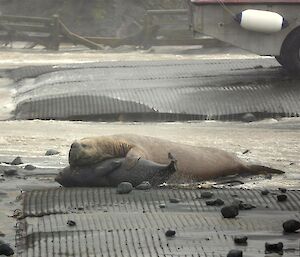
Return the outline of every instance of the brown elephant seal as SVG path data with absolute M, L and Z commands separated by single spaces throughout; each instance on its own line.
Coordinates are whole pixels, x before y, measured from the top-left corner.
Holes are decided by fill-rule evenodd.
M 279 173 L 284 173 L 283 171 L 274 169 L 268 167 L 257 165 L 252 165 L 244 163 L 233 155 L 225 151 L 216 148 L 206 147 L 197 147 L 156 138 L 152 137 L 126 134 L 124 135 L 118 135 L 104 136 L 85 138 L 74 142 L 71 146 L 69 153 L 69 162 L 71 167 L 91 165 L 110 158 L 120 158 L 125 157 L 128 168 L 133 164 L 132 160 L 141 158 L 162 164 L 168 163 L 167 153 L 172 153 L 177 160 L 177 169 L 175 182 L 177 179 L 202 181 L 228 175 L 237 174 Z
M 55 180 L 62 185 L 66 187 L 97 187 L 116 186 L 123 182 L 130 182 L 134 187 L 140 184 L 144 181 L 148 181 L 153 187 L 167 181 L 172 174 L 176 171 L 176 160 L 174 159 L 169 160 L 169 164 L 165 165 L 156 163 L 142 158 L 137 160 L 134 166 L 128 168 L 126 164 L 126 158 L 111 158 L 113 159 L 108 159 L 96 164 L 71 168 L 70 166 L 66 167 L 56 176 Z

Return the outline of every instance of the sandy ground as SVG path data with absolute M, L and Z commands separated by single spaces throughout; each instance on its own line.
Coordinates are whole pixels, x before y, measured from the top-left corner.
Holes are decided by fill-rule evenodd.
M 11 217 L 15 209 L 21 208 L 18 196 L 23 190 L 31 190 L 36 188 L 55 187 L 60 186 L 52 180 L 59 169 L 67 165 L 67 155 L 69 146 L 73 140 L 87 136 L 105 135 L 120 133 L 130 133 L 153 136 L 198 146 L 212 146 L 234 152 L 244 160 L 271 166 L 286 171 L 285 175 L 275 176 L 271 179 L 266 179 L 262 176 L 245 179 L 245 187 L 266 187 L 275 188 L 280 186 L 292 189 L 300 189 L 300 162 L 299 158 L 300 146 L 300 118 L 296 118 L 277 120 L 268 120 L 252 123 L 206 122 L 164 123 L 113 123 L 50 121 L 9 121 L 10 113 L 13 108 L 13 100 L 14 90 L 10 85 L 10 81 L 6 79 L 0 79 L 0 86 L 0 144 L 0 161 L 9 162 L 18 156 L 22 157 L 24 164 L 19 167 L 18 175 L 10 177 L 2 176 L 0 183 L 0 240 L 1 232 L 5 235 L 4 240 L 14 245 L 14 239 L 15 233 L 14 229 L 15 219 Z M 123 53 L 97 53 L 93 51 L 82 52 L 78 51 L 67 51 L 56 53 L 35 52 L 22 50 L 16 51 L 0 51 L 0 67 L 4 69 L 26 65 L 54 64 L 97 61 L 140 60 L 154 60 L 220 58 L 259 58 L 253 55 L 220 53 L 204 55 L 177 55 L 173 53 L 163 54 L 137 52 Z M 45 156 L 45 152 L 49 149 L 59 150 L 59 155 Z M 28 171 L 23 169 L 26 164 L 32 164 L 39 168 L 33 171 Z M 6 165 L 1 164 L 1 170 Z M 249 150 L 246 154 L 242 153 Z

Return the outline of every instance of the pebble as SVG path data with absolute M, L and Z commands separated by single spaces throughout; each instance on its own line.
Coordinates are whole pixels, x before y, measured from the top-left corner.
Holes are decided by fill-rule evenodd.
M 287 189 L 285 188 L 278 188 L 278 191 L 279 189 L 282 193 L 286 193 L 287 191 Z
M 230 250 L 228 254 L 227 253 L 227 257 L 242 257 L 243 256 L 243 252 L 240 250 Z
M 247 244 L 248 237 L 246 236 L 235 236 L 234 238 L 234 242 L 237 244 Z
M 283 244 L 284 243 L 280 242 L 276 244 L 271 244 L 266 242 L 265 245 L 265 249 L 266 253 L 276 252 L 277 253 L 281 253 L 283 250 Z
M 177 232 L 173 230 L 169 230 L 165 232 L 165 236 L 170 237 L 174 237 L 176 233 Z
M 262 193 L 260 194 L 264 195 L 268 195 L 270 192 L 270 191 L 266 189 L 260 192 Z
M 130 193 L 133 189 L 133 187 L 131 183 L 127 182 L 122 182 L 118 185 L 117 189 L 117 193 L 120 194 L 126 194 Z
M 205 191 L 207 192 L 202 192 L 201 194 L 201 198 L 206 199 L 212 198 L 213 197 L 213 193 L 211 192 Z
M 32 170 L 36 169 L 36 167 L 30 164 L 27 165 L 23 168 L 26 170 Z
M 16 169 L 10 169 L 6 170 L 3 172 L 5 176 L 14 176 L 18 174 L 18 170 Z
M 76 222 L 72 220 L 68 220 L 67 223 L 67 225 L 72 226 L 76 226 Z
M 151 186 L 150 182 L 146 181 L 143 181 L 143 182 L 135 187 L 135 189 L 140 190 L 146 190 L 151 189 L 152 186 Z
M 287 195 L 283 194 L 279 195 L 277 195 L 277 201 L 282 202 L 287 200 Z
M 56 155 L 60 153 L 59 151 L 52 149 L 50 149 L 46 151 L 45 155 L 48 156 L 52 155 Z
M 166 205 L 165 204 L 161 204 L 160 203 L 159 208 L 166 208 Z
M 208 200 L 206 201 L 206 205 L 211 206 L 220 206 L 224 205 L 224 201 L 220 199 L 216 199 L 214 200 Z
M 11 163 L 11 165 L 18 165 L 23 164 L 23 162 L 21 158 L 22 157 L 16 157 Z
M 0 241 L 0 255 L 2 255 L 9 256 L 14 255 L 14 251 L 10 246 L 10 245 L 5 243 L 2 241 Z
M 169 199 L 170 203 L 179 203 L 180 201 L 180 199 L 176 198 L 171 198 Z
M 296 220 L 288 220 L 283 223 L 283 228 L 285 232 L 289 233 L 293 233 L 300 229 L 300 222 Z
M 239 210 L 236 206 L 232 205 L 228 206 L 226 206 L 221 209 L 221 212 L 224 218 L 234 218 L 239 214 Z

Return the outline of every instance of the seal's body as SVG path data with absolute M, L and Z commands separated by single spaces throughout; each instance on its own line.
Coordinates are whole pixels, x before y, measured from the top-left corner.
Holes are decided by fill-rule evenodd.
M 76 167 L 72 168 L 68 166 L 56 176 L 55 180 L 62 185 L 66 187 L 95 187 L 116 186 L 122 182 L 130 182 L 134 187 L 140 184 L 144 181 L 149 181 L 152 186 L 158 185 L 168 180 L 171 175 L 176 171 L 176 160 L 169 160 L 170 163 L 166 165 L 158 164 L 148 160 L 138 159 L 132 167 L 128 167 L 126 158 L 111 158 L 103 161 L 97 164 L 94 164 L 87 166 Z
M 111 158 L 120 158 L 125 157 L 129 167 L 133 164 L 132 160 L 141 158 L 162 164 L 167 164 L 169 161 L 167 156 L 169 152 L 176 158 L 178 171 L 175 179 L 192 180 L 200 181 L 233 174 L 240 174 L 247 173 L 252 174 L 273 172 L 274 173 L 283 173 L 282 171 L 259 165 L 249 165 L 244 163 L 233 155 L 225 151 L 219 149 L 208 147 L 197 147 L 173 142 L 152 137 L 126 134 L 124 135 L 118 135 L 84 138 L 79 141 L 75 141 L 71 146 L 69 154 L 69 162 L 71 167 L 91 165 Z

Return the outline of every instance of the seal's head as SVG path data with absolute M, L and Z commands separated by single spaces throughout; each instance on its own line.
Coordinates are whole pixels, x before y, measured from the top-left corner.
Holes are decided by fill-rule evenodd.
M 93 164 L 98 163 L 104 160 L 116 157 L 125 157 L 131 147 L 126 143 L 117 141 L 109 137 L 91 137 L 89 138 L 84 138 L 78 141 L 73 142 L 70 148 L 69 155 L 69 163 L 71 167 L 80 166 L 84 166 Z

